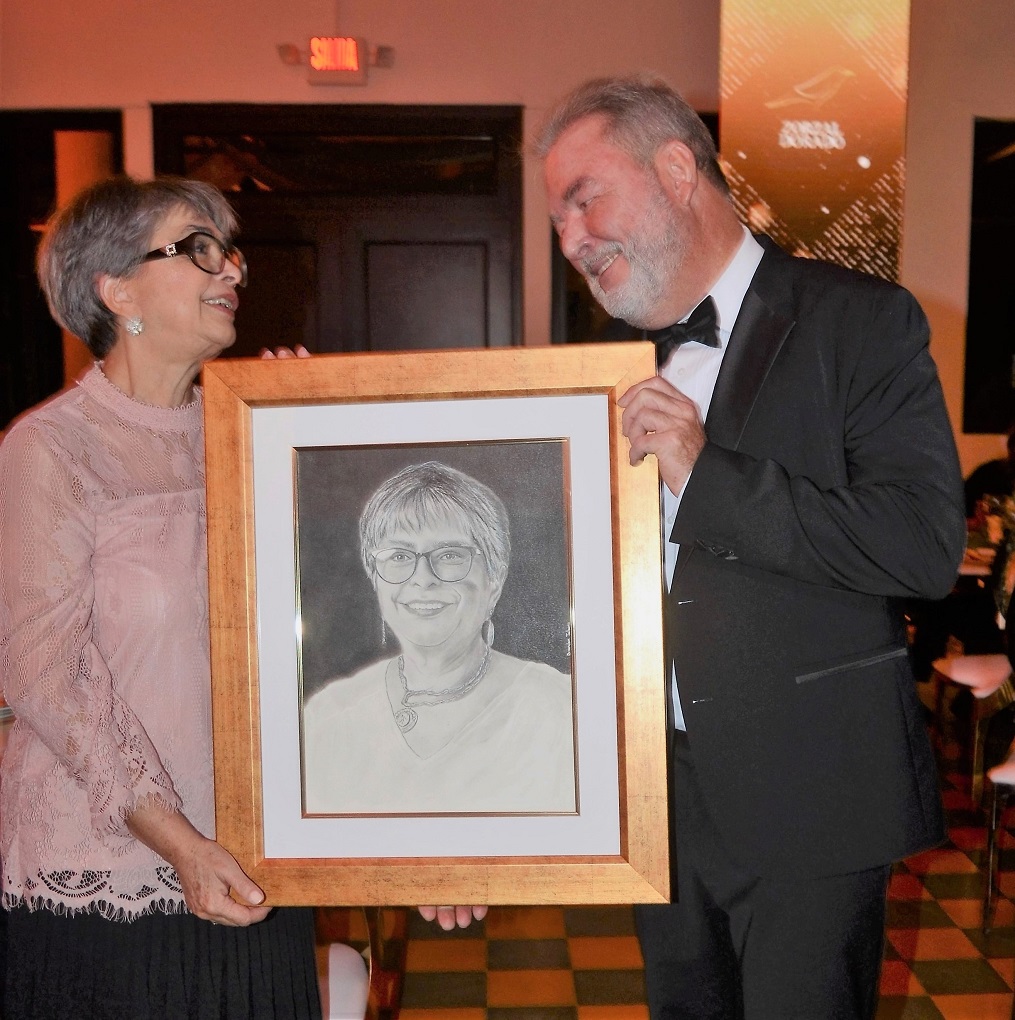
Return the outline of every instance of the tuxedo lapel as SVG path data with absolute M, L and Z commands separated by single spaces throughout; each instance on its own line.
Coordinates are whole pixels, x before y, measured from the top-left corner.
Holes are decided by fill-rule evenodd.
M 733 329 L 717 380 L 705 426 L 709 441 L 729 449 L 737 448 L 758 395 L 785 339 L 793 325 L 793 320 L 772 310 L 760 297 L 753 285 L 747 293 Z

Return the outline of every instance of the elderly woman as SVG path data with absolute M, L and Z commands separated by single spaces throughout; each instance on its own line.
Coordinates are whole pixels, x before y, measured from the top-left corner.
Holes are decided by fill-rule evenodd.
M 430 462 L 408 466 L 382 484 L 366 503 L 359 522 L 361 559 L 377 596 L 382 625 L 393 635 L 401 651 L 396 657 L 372 663 L 351 677 L 332 681 L 307 701 L 304 714 L 306 808 L 311 813 L 573 812 L 576 808 L 571 678 L 544 664 L 522 660 L 495 650 L 493 615 L 508 572 L 510 545 L 507 512 L 499 497 L 476 479 L 441 463 Z
M 203 363 L 233 344 L 238 288 L 246 283 L 246 262 L 231 242 L 236 218 L 219 192 L 206 185 L 171 177 L 143 183 L 120 177 L 82 192 L 47 228 L 38 257 L 39 277 L 55 319 L 86 341 L 97 362 L 77 385 L 30 412 L 11 429 L 0 447 L 0 648 L 5 699 L 17 715 L 2 766 L 0 845 L 3 897 L 11 921 L 4 1018 L 319 1017 L 311 911 L 262 907 L 263 893 L 215 840 L 207 612 L 204 463 L 201 392 L 194 382 Z

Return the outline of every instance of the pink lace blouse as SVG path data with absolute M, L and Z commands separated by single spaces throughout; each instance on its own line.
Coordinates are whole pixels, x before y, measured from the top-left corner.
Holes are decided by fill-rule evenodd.
M 43 907 L 63 913 L 94 909 L 116 920 L 185 909 L 174 869 L 130 834 L 123 820 L 136 805 L 154 800 L 182 810 L 200 832 L 214 837 L 207 596 L 203 427 L 201 398 L 174 410 L 142 404 L 119 391 L 95 365 L 79 383 L 23 417 L 0 444 L 0 668 L 5 698 L 17 716 L 0 771 L 0 855 L 4 904 Z

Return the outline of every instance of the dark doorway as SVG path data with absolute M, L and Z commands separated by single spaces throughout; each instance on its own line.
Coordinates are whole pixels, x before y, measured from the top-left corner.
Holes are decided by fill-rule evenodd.
M 42 227 L 56 206 L 58 190 L 58 147 L 72 135 L 105 136 L 106 155 L 99 176 L 122 169 L 122 120 L 120 111 L 43 110 L 39 111 L 0 111 L 0 247 L 0 398 L 0 429 L 4 429 L 13 417 L 60 389 L 65 381 L 64 342 L 60 328 L 52 321 L 34 274 L 35 254 Z M 71 167 L 70 176 L 89 176 L 87 167 Z
M 521 111 L 520 107 L 292 106 L 190 104 L 154 107 L 155 169 L 210 181 L 226 192 L 241 218 L 240 244 L 250 265 L 251 284 L 241 297 L 233 355 L 255 355 L 260 348 L 302 343 L 314 352 L 502 346 L 520 342 L 520 159 Z
M 1015 256 L 1010 245 L 1015 224 L 1015 122 L 977 119 L 974 128 L 973 174 L 963 417 L 963 430 L 967 433 L 1006 433 L 1015 423 Z

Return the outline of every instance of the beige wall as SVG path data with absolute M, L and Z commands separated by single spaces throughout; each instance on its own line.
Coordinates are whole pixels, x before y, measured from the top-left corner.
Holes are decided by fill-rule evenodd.
M 137 175 L 151 172 L 150 103 L 190 101 L 521 104 L 529 133 L 552 98 L 586 76 L 646 68 L 666 75 L 700 110 L 718 108 L 719 0 L 306 0 L 255 0 L 229 5 L 183 0 L 0 0 L 0 108 L 103 107 L 123 108 L 127 167 Z M 924 304 L 934 329 L 933 345 L 955 425 L 960 425 L 973 116 L 1015 117 L 1015 4 L 1008 0 L 913 0 L 908 180 L 902 278 Z M 300 69 L 283 65 L 275 49 L 284 42 L 304 47 L 311 34 L 348 33 L 395 48 L 395 67 L 371 70 L 367 87 L 313 87 Z M 525 170 L 524 223 L 524 342 L 546 343 L 549 318 L 549 234 L 537 167 Z M 959 437 L 965 470 L 1004 449 L 999 437 Z

